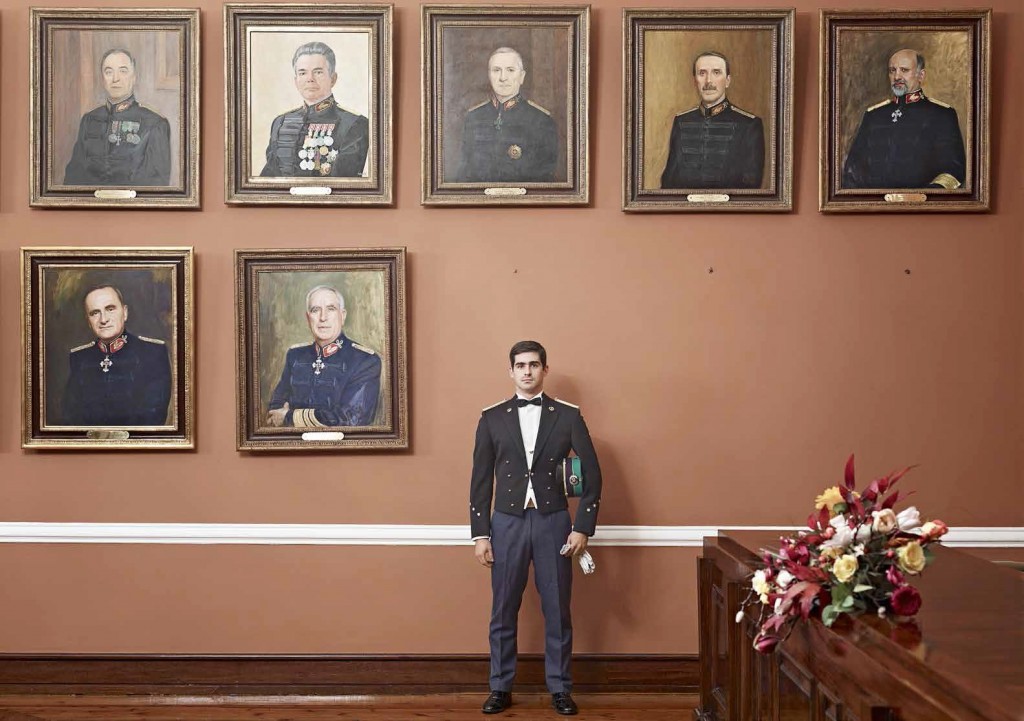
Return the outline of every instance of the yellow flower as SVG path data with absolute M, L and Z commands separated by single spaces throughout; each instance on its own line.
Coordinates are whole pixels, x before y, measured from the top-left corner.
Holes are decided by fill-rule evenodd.
M 834 486 L 824 490 L 822 494 L 816 497 L 815 502 L 815 509 L 819 510 L 827 506 L 831 513 L 835 505 L 839 503 L 844 503 L 843 498 L 838 486 Z
M 832 571 L 838 581 L 845 583 L 853 578 L 858 568 L 858 561 L 855 555 L 849 554 L 841 557 L 833 563 Z
M 771 590 L 770 584 L 768 583 L 765 572 L 762 569 L 755 572 L 752 581 L 752 589 L 758 594 L 760 602 L 763 604 L 768 604 L 768 594 Z
M 904 571 L 910 574 L 918 574 L 925 568 L 926 562 L 925 556 L 922 547 L 919 542 L 915 541 L 902 546 L 897 552 L 897 559 L 899 567 Z

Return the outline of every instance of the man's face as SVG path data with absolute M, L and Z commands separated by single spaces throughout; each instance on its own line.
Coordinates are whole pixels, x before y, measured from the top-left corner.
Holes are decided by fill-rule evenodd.
M 489 74 L 492 90 L 499 100 L 504 101 L 509 99 L 518 94 L 525 79 L 526 72 L 523 68 L 520 57 L 516 53 L 503 52 L 494 54 L 489 60 Z
M 543 390 L 543 382 L 547 372 L 547 367 L 543 366 L 538 352 L 527 352 L 518 354 L 514 357 L 512 366 L 510 370 L 510 376 L 513 380 L 516 390 L 526 396 L 535 396 Z
M 326 98 L 330 95 L 338 77 L 336 73 L 330 73 L 326 57 L 321 54 L 307 54 L 298 58 L 295 65 L 295 86 L 307 104 L 314 104 Z
M 341 333 L 346 317 L 346 310 L 340 305 L 338 296 L 332 290 L 320 289 L 310 297 L 307 318 L 310 328 L 318 344 L 322 346 L 335 340 Z
M 920 88 L 924 78 L 924 70 L 918 70 L 916 52 L 904 50 L 896 53 L 889 60 L 888 74 L 893 94 L 899 97 L 914 92 Z
M 725 60 L 716 56 L 701 56 L 696 60 L 695 67 L 694 84 L 706 108 L 717 104 L 723 99 L 731 81 L 731 76 L 727 74 Z
M 90 327 L 98 339 L 104 341 L 109 341 L 119 336 L 123 333 L 128 314 L 128 307 L 121 302 L 113 288 L 106 287 L 94 290 L 85 297 L 85 310 Z
M 102 71 L 106 92 L 110 100 L 116 102 L 128 97 L 133 93 L 135 81 L 135 71 L 132 61 L 126 54 L 118 52 L 107 55 L 102 64 Z

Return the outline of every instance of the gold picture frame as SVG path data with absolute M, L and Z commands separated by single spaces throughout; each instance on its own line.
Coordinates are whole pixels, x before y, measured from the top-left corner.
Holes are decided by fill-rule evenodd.
M 990 209 L 990 9 L 944 10 L 866 10 L 846 11 L 826 9 L 820 12 L 820 138 L 819 209 L 823 212 L 983 212 Z
M 45 208 L 200 208 L 199 154 L 200 68 L 199 9 L 31 8 L 31 109 L 30 206 Z
M 622 210 L 629 212 L 759 212 L 792 210 L 793 104 L 793 43 L 794 9 L 623 9 L 624 82 Z
M 194 318 L 193 252 L 192 247 L 68 247 L 52 248 L 22 247 L 22 447 L 36 449 L 193 449 L 195 442 L 193 358 Z
M 586 205 L 589 201 L 589 61 L 590 5 L 423 5 L 422 10 L 422 139 L 421 202 L 426 205 Z
M 237 449 L 247 451 L 273 451 L 405 449 L 409 444 L 405 270 L 406 249 L 398 247 L 365 249 L 259 249 L 235 251 L 237 350 Z
M 328 205 L 371 206 L 393 204 L 392 71 L 392 4 L 228 3 L 224 7 L 226 112 L 225 131 L 225 203 L 239 205 Z

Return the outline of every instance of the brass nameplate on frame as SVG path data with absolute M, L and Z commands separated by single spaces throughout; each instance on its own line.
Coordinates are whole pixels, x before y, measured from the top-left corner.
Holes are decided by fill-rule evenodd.
M 888 193 L 890 194 L 885 194 L 884 199 L 886 203 L 923 203 L 927 201 L 927 195 L 923 193 Z
M 484 189 L 484 194 L 493 197 L 510 197 L 525 196 L 527 193 L 527 189 L 522 187 L 489 187 Z
M 336 432 L 304 432 L 302 435 L 302 441 L 339 441 L 344 439 L 345 435 L 343 432 L 338 431 Z
M 130 436 L 129 431 L 119 430 L 89 430 L 86 435 L 87 439 L 91 440 L 112 441 L 121 441 L 128 440 Z
M 125 189 L 99 189 L 94 192 L 94 198 L 105 200 L 129 200 L 134 199 L 138 196 L 135 190 Z
M 691 203 L 722 203 L 729 202 L 730 198 L 729 194 L 689 194 L 687 197 L 687 201 Z
M 291 187 L 289 193 L 294 196 L 326 196 L 332 194 L 332 189 L 328 187 L 317 186 L 313 187 L 301 187 Z

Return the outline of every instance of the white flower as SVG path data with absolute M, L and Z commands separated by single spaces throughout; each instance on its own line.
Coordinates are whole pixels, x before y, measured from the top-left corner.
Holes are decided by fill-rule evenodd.
M 770 586 L 767 580 L 766 575 L 764 570 L 757 570 L 754 574 L 751 584 L 754 591 L 757 593 L 762 604 L 768 604 L 768 594 L 771 590 Z
M 833 537 L 825 541 L 821 545 L 822 548 L 833 548 L 844 549 L 854 541 L 854 531 L 848 526 L 844 516 L 841 514 L 834 517 L 830 520 L 830 524 L 835 530 Z
M 872 529 L 881 534 L 888 534 L 895 530 L 898 524 L 896 514 L 890 509 L 884 509 L 880 511 L 872 511 Z
M 780 614 L 780 610 L 784 600 L 782 596 L 781 596 L 776 599 L 773 610 L 776 615 Z
M 780 590 L 785 589 L 796 578 L 791 573 L 786 570 L 782 570 L 776 578 L 776 584 Z
M 741 611 L 738 611 L 735 617 L 735 623 L 739 623 L 743 620 L 744 616 L 745 615 L 743 610 L 739 610 Z
M 921 518 L 918 510 L 915 506 L 911 506 L 899 512 L 896 516 L 897 525 L 901 531 L 911 533 L 919 533 L 921 526 Z
M 886 611 L 885 607 L 881 606 L 879 606 L 877 610 L 877 614 L 879 617 L 883 617 L 886 615 Z
M 863 544 L 857 544 L 852 548 L 854 556 L 859 557 L 863 556 L 865 551 Z

